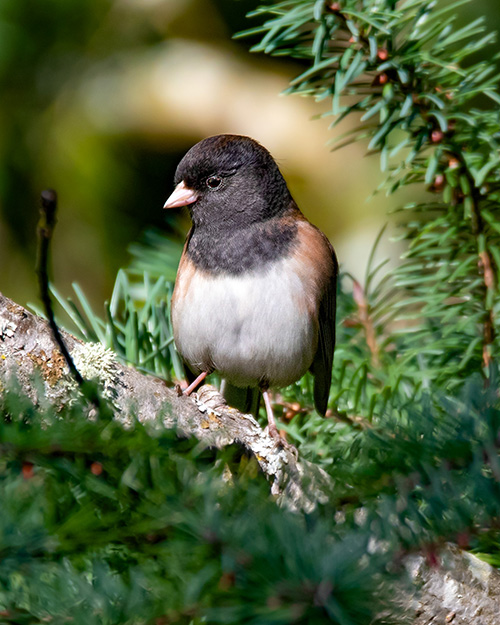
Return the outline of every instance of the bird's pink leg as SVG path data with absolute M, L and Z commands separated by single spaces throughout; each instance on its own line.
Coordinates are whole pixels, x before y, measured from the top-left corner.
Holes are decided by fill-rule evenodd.
M 276 440 L 283 441 L 277 429 L 276 423 L 274 417 L 273 411 L 269 395 L 267 388 L 266 390 L 262 390 L 268 421 L 268 429 L 270 436 Z
M 208 374 L 208 372 L 202 372 L 202 373 L 198 375 L 196 379 L 183 391 L 183 394 L 187 396 L 189 395 L 198 387 Z

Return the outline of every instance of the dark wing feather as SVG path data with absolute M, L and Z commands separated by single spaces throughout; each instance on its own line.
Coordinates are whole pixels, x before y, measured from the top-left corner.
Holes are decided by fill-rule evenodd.
M 314 403 L 317 411 L 323 416 L 326 412 L 331 384 L 332 368 L 335 340 L 336 297 L 338 266 L 334 250 L 329 243 L 333 263 L 331 274 L 327 279 L 322 298 L 320 302 L 318 319 L 319 325 L 318 347 L 310 369 L 314 376 Z

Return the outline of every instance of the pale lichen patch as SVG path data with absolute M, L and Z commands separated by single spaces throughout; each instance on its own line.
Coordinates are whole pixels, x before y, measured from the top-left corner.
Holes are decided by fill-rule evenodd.
M 105 397 L 112 400 L 116 398 L 120 381 L 120 373 L 116 356 L 112 350 L 104 347 L 101 343 L 84 343 L 77 346 L 72 355 L 76 367 L 84 379 L 89 380 L 96 380 L 102 388 L 103 393 Z
M 8 338 L 12 338 L 14 335 L 17 328 L 17 325 L 13 322 L 4 318 L 0 317 L 0 340 L 4 341 Z

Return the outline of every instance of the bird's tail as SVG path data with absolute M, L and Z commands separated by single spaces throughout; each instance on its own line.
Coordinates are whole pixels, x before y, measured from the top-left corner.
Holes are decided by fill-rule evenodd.
M 221 386 L 221 392 L 228 405 L 239 410 L 241 412 L 247 414 L 251 414 L 257 419 L 260 403 L 260 393 L 258 388 L 252 387 L 239 388 L 224 380 L 223 379 Z

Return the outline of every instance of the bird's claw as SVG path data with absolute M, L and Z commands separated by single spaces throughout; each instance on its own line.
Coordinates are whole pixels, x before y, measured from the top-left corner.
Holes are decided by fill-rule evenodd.
M 296 447 L 287 441 L 283 434 L 282 436 L 275 426 L 273 428 L 270 423 L 268 426 L 268 432 L 271 437 L 275 441 L 276 445 L 282 448 L 291 453 L 297 460 L 298 456 L 298 451 Z

